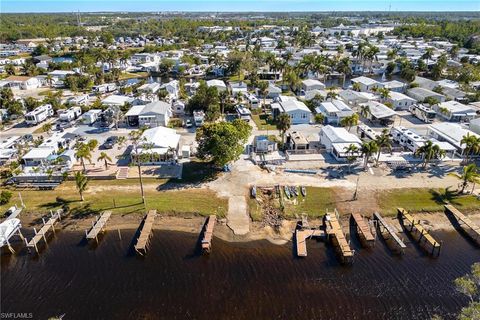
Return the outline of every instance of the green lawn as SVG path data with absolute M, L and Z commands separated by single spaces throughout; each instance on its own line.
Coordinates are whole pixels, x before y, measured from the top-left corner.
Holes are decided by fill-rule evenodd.
M 144 78 L 148 77 L 148 72 L 138 72 L 134 73 L 126 72 L 121 74 L 120 73 L 119 80 L 125 80 L 135 78 Z
M 268 121 L 268 115 L 262 114 L 252 114 L 252 118 L 258 128 L 258 130 L 277 130 L 276 126 L 272 121 Z
M 89 188 L 85 194 L 85 201 L 81 203 L 73 182 L 69 181 L 52 191 L 24 190 L 20 191 L 28 212 L 45 213 L 63 207 L 71 212 L 75 216 L 83 216 L 99 212 L 103 210 L 111 210 L 115 213 L 122 214 L 137 212 L 146 212 L 141 201 L 139 184 L 137 179 L 127 179 L 125 180 L 90 181 Z M 218 212 L 219 216 L 224 216 L 228 205 L 227 199 L 217 197 L 213 191 L 202 189 L 169 190 L 161 179 L 144 179 L 147 209 L 157 209 L 159 213 L 174 214 L 197 214 L 205 216 Z M 19 191 L 12 189 L 13 195 L 12 200 L 6 205 L 0 206 L 0 212 L 5 212 L 8 207 L 14 204 L 20 204 Z M 165 187 L 165 191 L 155 190 L 159 186 Z
M 419 212 L 426 211 L 428 212 L 443 211 L 443 206 L 446 201 L 455 206 L 460 210 L 468 210 L 475 209 L 480 207 L 480 201 L 475 196 L 467 195 L 458 196 L 454 192 L 443 189 L 414 188 L 410 189 L 387 190 L 377 194 L 376 199 L 384 215 L 395 215 L 397 211 L 397 206 L 413 212 Z
M 301 214 L 305 214 L 309 217 L 313 218 L 317 218 L 323 216 L 326 212 L 326 210 L 332 211 L 335 207 L 335 188 L 330 188 L 307 187 L 307 197 L 303 198 L 301 194 L 296 198 L 296 202 L 291 200 L 285 200 L 285 209 L 284 213 L 287 218 L 294 218 L 296 214 L 297 216 L 301 216 Z

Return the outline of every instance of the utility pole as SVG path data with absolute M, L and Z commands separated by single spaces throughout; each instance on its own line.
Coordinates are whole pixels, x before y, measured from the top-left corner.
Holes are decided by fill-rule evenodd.
M 356 182 L 356 186 L 355 191 L 353 195 L 353 201 L 357 200 L 358 196 L 358 188 L 360 175 L 358 175 Z

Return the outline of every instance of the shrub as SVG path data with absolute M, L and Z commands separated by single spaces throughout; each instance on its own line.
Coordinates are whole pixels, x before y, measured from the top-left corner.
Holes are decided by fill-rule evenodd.
M 8 203 L 10 200 L 12 196 L 12 193 L 9 191 L 8 191 L 5 190 L 0 193 L 0 205 L 4 205 Z

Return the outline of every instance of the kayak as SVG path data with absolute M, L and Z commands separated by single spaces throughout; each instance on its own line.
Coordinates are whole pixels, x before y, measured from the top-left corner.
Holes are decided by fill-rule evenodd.
M 287 198 L 290 199 L 291 195 L 290 190 L 288 186 L 284 186 L 284 191 Z
M 307 195 L 306 187 L 305 186 L 301 186 L 301 193 L 303 197 L 306 197 Z

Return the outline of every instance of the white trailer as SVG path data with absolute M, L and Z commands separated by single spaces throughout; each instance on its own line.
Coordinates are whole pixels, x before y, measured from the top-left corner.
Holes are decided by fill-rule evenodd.
M 101 115 L 102 111 L 99 109 L 92 109 L 85 113 L 84 113 L 82 117 L 84 125 L 85 124 L 90 125 L 96 122 L 97 120 Z
M 29 112 L 25 115 L 25 120 L 28 126 L 29 125 L 36 125 L 44 121 L 49 117 L 53 116 L 54 114 L 52 105 L 48 104 L 45 104 L 40 106 L 33 110 Z
M 419 119 L 426 123 L 432 123 L 436 115 L 436 112 L 432 109 L 420 104 L 415 104 L 409 107 L 409 109 L 410 113 Z
M 81 108 L 79 107 L 72 107 L 64 111 L 60 114 L 59 119 L 60 121 L 69 122 L 78 119 L 81 115 Z
M 204 112 L 200 110 L 201 111 L 193 111 L 194 122 L 196 127 L 199 127 L 203 125 L 205 117 L 205 113 Z

